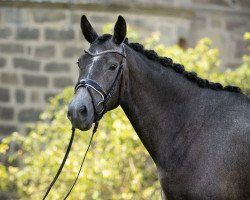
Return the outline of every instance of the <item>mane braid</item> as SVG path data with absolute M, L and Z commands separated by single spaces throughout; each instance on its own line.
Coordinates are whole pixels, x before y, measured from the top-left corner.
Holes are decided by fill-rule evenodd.
M 199 87 L 204 88 L 209 88 L 213 90 L 218 90 L 216 91 L 222 90 L 234 92 L 238 93 L 242 93 L 241 89 L 238 87 L 229 85 L 224 87 L 219 83 L 215 83 L 211 82 L 206 79 L 203 79 L 197 76 L 198 75 L 194 72 L 190 72 L 186 71 L 183 65 L 176 63 L 174 63 L 172 59 L 167 57 L 162 57 L 157 54 L 154 50 L 150 50 L 144 49 L 144 45 L 137 43 L 129 43 L 127 37 L 124 41 L 124 45 L 125 44 L 134 50 L 144 55 L 149 59 L 155 61 L 159 63 L 163 66 L 165 67 L 169 67 L 176 71 L 177 73 L 181 74 L 186 78 L 191 81 L 197 84 L 198 84 Z M 97 40 L 101 43 L 103 43 L 111 38 L 113 36 L 110 34 L 104 34 L 100 36 L 99 36 Z
M 197 76 L 196 72 L 191 72 L 185 71 L 185 69 L 183 65 L 177 63 L 173 63 L 173 61 L 171 58 L 159 56 L 154 50 L 150 50 L 144 49 L 143 45 L 138 43 L 129 43 L 127 37 L 124 42 L 127 45 L 134 50 L 144 55 L 151 60 L 158 62 L 165 67 L 169 67 L 176 71 L 177 73 L 181 74 L 189 80 L 197 84 L 198 84 L 199 87 L 204 88 L 209 88 L 213 90 L 218 90 L 216 91 L 222 90 L 234 92 L 238 93 L 242 93 L 241 89 L 238 87 L 229 85 L 224 87 L 221 85 L 223 84 L 211 82 L 206 79 L 203 79 Z

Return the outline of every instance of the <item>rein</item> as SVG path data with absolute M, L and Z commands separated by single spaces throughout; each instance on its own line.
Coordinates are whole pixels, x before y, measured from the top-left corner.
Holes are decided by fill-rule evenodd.
M 76 93 L 78 89 L 82 87 L 86 88 L 89 93 L 91 97 L 94 110 L 95 119 L 94 120 L 95 125 L 93 129 L 91 137 L 89 143 L 82 160 L 80 168 L 76 177 L 70 189 L 66 195 L 65 194 L 64 200 L 66 200 L 68 196 L 69 196 L 75 185 L 78 179 L 84 163 L 86 157 L 92 142 L 93 137 L 97 130 L 99 124 L 99 120 L 101 119 L 107 108 L 107 103 L 114 93 L 115 87 L 122 74 L 123 70 L 123 68 L 126 58 L 124 46 L 122 43 L 122 52 L 121 52 L 117 50 L 108 50 L 98 53 L 95 54 L 89 51 L 90 50 L 85 50 L 85 52 L 94 57 L 109 53 L 114 53 L 118 54 L 122 56 L 122 61 L 120 65 L 116 76 L 113 82 L 113 83 L 107 93 L 103 90 L 101 86 L 93 80 L 89 79 L 83 79 L 78 82 L 75 87 L 75 93 Z M 70 140 L 62 162 L 53 180 L 50 184 L 43 198 L 43 200 L 45 200 L 49 193 L 59 176 L 63 168 L 66 161 L 72 145 L 74 139 L 75 129 L 76 128 L 72 127 L 72 132 Z M 101 96 L 102 100 L 96 105 L 95 104 L 93 95 L 91 89 Z M 97 105 L 98 107 L 101 103 L 103 105 L 103 109 L 99 113 L 97 110 Z
M 74 137 L 75 132 L 75 128 L 72 128 L 72 132 L 69 144 L 68 145 L 67 149 L 62 162 L 53 180 L 49 186 L 43 198 L 43 200 L 45 200 L 49 193 L 59 176 L 63 168 L 68 156 L 69 152 L 70 152 Z M 67 198 L 70 194 L 73 188 L 77 181 L 79 176 L 84 162 L 88 151 L 92 142 L 93 137 L 97 129 L 95 124 L 95 126 L 92 133 L 87 149 L 82 160 L 80 168 L 74 182 L 73 183 L 70 189 L 64 198 L 64 200 L 68 199 Z

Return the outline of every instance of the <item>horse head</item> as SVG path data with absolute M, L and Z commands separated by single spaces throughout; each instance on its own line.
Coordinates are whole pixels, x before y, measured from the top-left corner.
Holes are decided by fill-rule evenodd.
M 82 33 L 87 41 L 90 43 L 89 49 L 84 51 L 84 53 L 79 58 L 77 62 L 79 70 L 79 75 L 77 83 L 75 87 L 75 94 L 68 108 L 68 117 L 72 123 L 72 127 L 82 130 L 86 130 L 90 129 L 93 123 L 98 122 L 106 111 L 116 108 L 119 104 L 119 94 L 122 78 L 123 69 L 126 64 L 125 48 L 123 42 L 126 36 L 126 23 L 123 17 L 119 16 L 114 28 L 114 32 L 113 35 L 105 34 L 99 37 L 84 14 L 81 19 L 81 27 Z

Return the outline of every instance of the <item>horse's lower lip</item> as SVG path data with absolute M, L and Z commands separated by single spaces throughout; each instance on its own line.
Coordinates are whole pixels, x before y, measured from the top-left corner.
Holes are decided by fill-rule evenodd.
M 87 131 L 91 128 L 92 124 L 90 122 L 89 124 L 82 126 L 84 125 L 75 125 L 75 124 L 71 126 L 74 128 L 78 129 L 82 131 Z
M 90 123 L 83 129 L 80 130 L 85 131 L 86 131 L 90 129 L 92 127 L 92 123 Z
M 87 124 L 82 125 L 75 127 L 82 131 L 87 131 L 92 127 L 92 123 L 89 123 Z
M 94 117 L 92 117 L 92 118 L 87 121 L 88 122 L 83 122 L 79 121 L 75 122 L 74 121 L 72 122 L 71 120 L 72 127 L 76 128 L 82 131 L 86 131 L 90 129 L 91 128 L 94 121 Z

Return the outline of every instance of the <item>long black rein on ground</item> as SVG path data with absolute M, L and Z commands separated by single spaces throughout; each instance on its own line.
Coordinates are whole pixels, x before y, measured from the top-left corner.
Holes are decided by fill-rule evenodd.
M 99 85 L 99 84 L 92 80 L 83 80 L 76 84 L 75 89 L 75 93 L 81 87 L 86 87 L 91 97 L 94 110 L 95 119 L 94 121 L 95 125 L 93 129 L 91 137 L 87 148 L 81 163 L 81 165 L 77 175 L 70 189 L 66 195 L 65 194 L 64 200 L 68 199 L 67 198 L 70 194 L 77 181 L 83 166 L 84 162 L 92 141 L 94 135 L 97 130 L 99 123 L 99 121 L 102 117 L 106 110 L 106 105 L 108 101 L 112 96 L 117 83 L 120 78 L 122 74 L 123 68 L 125 61 L 126 58 L 124 46 L 122 44 L 122 52 L 115 50 L 108 50 L 95 54 L 87 50 L 85 52 L 91 55 L 92 56 L 97 56 L 108 53 L 116 53 L 122 56 L 122 61 L 120 65 L 116 76 L 112 85 L 107 94 L 103 91 L 103 90 Z M 53 180 L 49 186 L 43 198 L 43 200 L 45 200 L 49 193 L 59 176 L 63 168 L 66 161 L 72 145 L 74 137 L 75 132 L 75 128 L 73 126 L 72 128 L 72 132 L 69 144 L 68 145 L 67 149 L 62 162 Z M 98 114 L 97 109 L 94 101 L 94 97 L 90 88 L 91 88 L 98 93 L 104 95 L 103 98 L 103 109 L 100 114 L 99 112 Z

